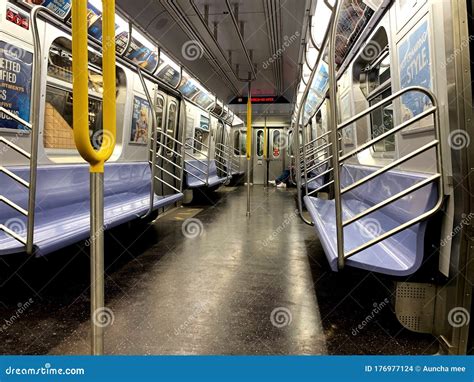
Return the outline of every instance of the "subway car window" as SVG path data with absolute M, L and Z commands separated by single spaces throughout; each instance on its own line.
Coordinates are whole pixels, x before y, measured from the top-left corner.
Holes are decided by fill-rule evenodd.
M 72 132 L 73 124 L 72 116 L 73 112 L 72 77 L 72 65 L 71 42 L 61 37 L 50 47 L 47 71 L 48 75 L 48 84 L 46 88 L 45 119 L 43 141 L 46 148 L 51 149 L 76 149 Z M 95 66 L 92 62 L 101 64 L 100 57 L 90 53 L 89 80 L 89 113 L 88 118 L 91 143 L 95 148 L 99 148 L 102 143 L 102 107 L 103 79 L 100 68 Z
M 167 130 L 167 134 L 173 137 L 174 137 L 174 134 L 176 125 L 177 105 L 173 102 L 169 104 L 168 111 Z M 167 146 L 169 149 L 167 153 L 170 156 L 174 155 L 173 154 L 172 150 L 174 150 L 174 142 L 172 139 L 168 139 Z
M 257 133 L 257 156 L 261 157 L 262 155 L 263 157 L 263 150 L 264 138 L 264 134 L 263 130 L 259 130 Z
M 273 137 L 272 141 L 273 145 L 272 150 L 272 154 L 274 158 L 278 158 L 280 156 L 281 148 L 280 131 L 276 130 L 273 133 Z
M 360 85 L 362 90 L 368 101 L 370 106 L 374 105 L 391 95 L 391 81 L 390 54 L 388 46 L 388 39 L 384 29 L 380 29 L 376 34 L 371 42 L 375 46 L 380 48 L 375 50 L 372 59 L 367 63 L 362 71 Z M 373 111 L 370 115 L 370 138 L 373 139 L 390 130 L 394 127 L 393 114 L 393 104 L 390 103 Z M 393 153 L 395 150 L 395 135 L 390 135 L 385 139 L 376 143 L 372 146 L 373 152 L 386 153 Z M 363 56 L 367 57 L 367 53 L 362 53 Z

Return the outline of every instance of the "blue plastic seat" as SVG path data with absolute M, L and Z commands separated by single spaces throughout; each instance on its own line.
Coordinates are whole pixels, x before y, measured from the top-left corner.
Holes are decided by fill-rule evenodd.
M 423 221 L 408 228 L 346 259 L 346 265 L 394 276 L 405 276 L 415 273 L 423 262 L 425 235 L 427 222 Z M 344 247 L 345 253 L 418 216 L 434 207 L 438 197 L 437 184 L 431 183 L 414 192 L 366 216 L 344 228 Z M 356 215 L 419 182 L 424 180 L 429 176 L 425 174 L 394 171 L 384 173 L 343 195 L 342 202 L 344 221 Z M 337 272 L 337 257 L 335 211 L 335 205 L 334 200 L 327 200 L 305 196 L 304 202 L 314 222 L 316 231 L 319 237 L 332 270 Z M 341 186 L 345 187 L 370 174 L 378 168 L 350 165 L 343 165 L 341 171 Z
M 202 172 L 207 172 L 207 161 L 189 160 L 185 160 L 186 177 L 185 175 L 186 183 L 186 187 L 190 189 L 195 188 L 204 187 L 208 187 L 210 188 L 215 187 L 226 182 L 227 178 L 225 177 L 219 177 L 217 173 L 216 160 L 209 160 L 209 175 L 207 185 L 206 182 L 206 175 Z M 203 170 L 199 171 L 198 169 Z
M 36 248 L 35 255 L 41 256 L 88 238 L 90 234 L 90 210 L 89 165 L 55 165 L 38 167 L 35 218 L 35 230 L 34 243 Z M 151 176 L 149 164 L 142 162 L 134 163 L 116 163 L 106 164 L 104 179 L 104 227 L 108 229 L 144 215 L 148 211 L 149 205 Z M 26 209 L 28 196 L 28 190 L 4 174 L 0 173 L 1 194 Z M 26 229 L 26 218 L 5 204 L 0 202 L 0 221 L 15 231 Z M 24 251 L 22 244 L 0 230 L 0 255 Z M 155 196 L 154 209 L 170 205 L 182 199 L 183 193 L 164 196 Z M 30 169 L 23 167 L 9 169 L 27 181 Z M 16 232 L 25 238 L 26 232 Z

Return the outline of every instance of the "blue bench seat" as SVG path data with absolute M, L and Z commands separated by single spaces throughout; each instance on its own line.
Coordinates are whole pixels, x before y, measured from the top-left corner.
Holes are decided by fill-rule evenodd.
M 89 169 L 88 165 L 55 165 L 38 167 L 34 243 L 36 248 L 35 255 L 42 256 L 90 237 L 90 208 Z M 149 165 L 143 161 L 133 163 L 116 163 L 106 164 L 104 188 L 104 223 L 106 230 L 144 215 L 148 211 L 149 205 L 151 173 Z M 26 209 L 28 194 L 28 190 L 12 180 L 4 174 L 0 172 L 1 194 Z M 0 221 L 23 237 L 26 237 L 26 218 L 5 204 L 0 203 Z M 0 255 L 25 251 L 23 245 L 4 232 L 0 230 Z M 154 203 L 155 210 L 172 204 L 182 199 L 183 193 L 164 196 L 155 196 Z M 27 181 L 30 169 L 23 167 L 9 169 Z
M 204 172 L 207 172 L 207 164 L 206 160 L 201 161 L 195 160 L 185 160 L 185 170 L 186 187 L 191 189 L 192 188 L 207 187 L 211 188 L 217 186 L 226 182 L 227 178 L 225 177 L 219 177 L 217 173 L 216 160 L 209 160 L 209 175 L 207 185 L 206 182 L 206 176 Z M 200 171 L 196 168 L 198 168 L 203 171 L 203 172 Z
M 422 221 L 346 259 L 346 265 L 394 276 L 406 276 L 414 273 L 419 268 L 423 261 L 426 229 L 427 221 Z M 344 247 L 345 253 L 418 216 L 434 207 L 438 199 L 437 184 L 430 183 L 416 191 L 344 227 Z M 421 181 L 425 180 L 428 176 L 423 174 L 395 171 L 388 171 L 343 195 L 342 199 L 343 221 L 353 217 L 386 199 Z M 337 271 L 337 246 L 336 239 L 335 206 L 334 200 L 327 200 L 305 196 L 304 201 L 313 221 L 330 266 L 333 271 Z M 350 165 L 344 165 L 341 169 L 341 186 L 345 187 L 367 176 L 378 168 Z

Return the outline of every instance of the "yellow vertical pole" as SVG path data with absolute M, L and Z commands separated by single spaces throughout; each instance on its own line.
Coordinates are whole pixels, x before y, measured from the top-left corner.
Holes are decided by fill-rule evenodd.
M 102 25 L 103 34 L 102 38 L 103 94 L 103 118 L 102 141 L 101 147 L 97 150 L 92 146 L 89 133 L 89 108 L 88 93 L 89 89 L 88 60 L 87 2 L 74 0 L 72 4 L 72 45 L 73 67 L 73 128 L 75 143 L 79 153 L 90 165 L 90 189 L 91 211 L 90 217 L 91 277 L 91 354 L 96 355 L 104 354 L 104 328 L 101 319 L 106 312 L 104 305 L 104 189 L 104 165 L 114 151 L 116 138 L 116 120 L 115 29 L 115 0 L 103 0 Z
M 250 184 L 251 176 L 250 171 L 251 173 L 252 139 L 252 113 L 251 90 L 251 81 L 248 84 L 248 91 L 247 114 L 247 128 L 246 145 L 247 153 L 246 151 L 247 163 L 247 216 L 250 217 Z

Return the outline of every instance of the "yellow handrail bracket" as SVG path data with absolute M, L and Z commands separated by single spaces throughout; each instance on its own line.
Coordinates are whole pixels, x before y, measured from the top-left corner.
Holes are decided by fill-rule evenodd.
M 72 1 L 72 30 L 73 82 L 73 128 L 75 144 L 80 154 L 90 165 L 90 172 L 104 172 L 104 164 L 110 157 L 114 151 L 116 139 L 116 103 L 115 24 L 115 0 L 103 0 L 102 27 L 103 32 L 102 39 L 102 46 L 103 56 L 102 60 L 103 78 L 103 126 L 101 147 L 97 150 L 91 144 L 89 129 L 88 110 L 89 106 L 88 97 L 89 87 L 88 54 L 87 1 Z

